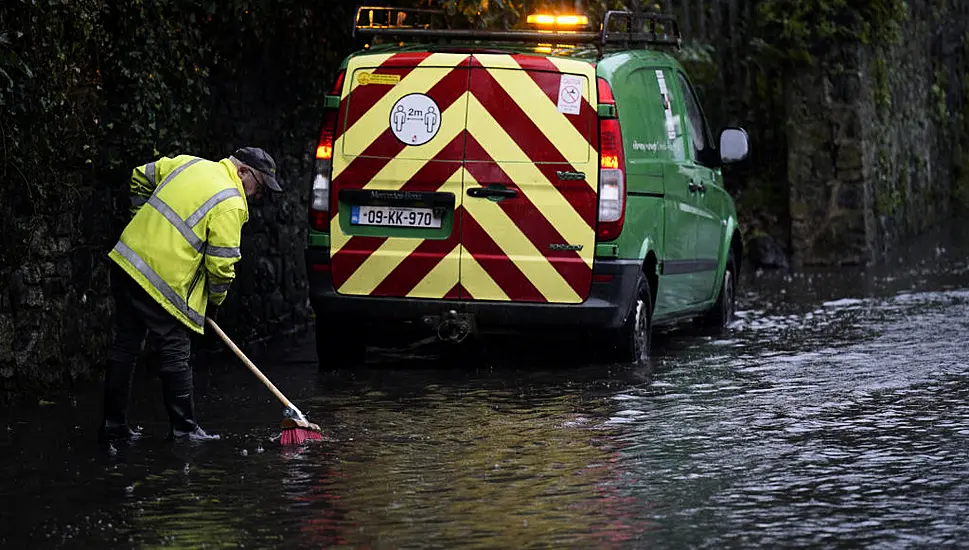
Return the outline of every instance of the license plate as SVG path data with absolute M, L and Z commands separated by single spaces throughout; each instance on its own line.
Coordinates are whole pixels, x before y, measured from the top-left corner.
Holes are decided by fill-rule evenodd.
M 363 225 L 424 228 L 440 228 L 442 224 L 443 210 L 430 208 L 381 206 L 356 206 L 352 207 L 350 223 L 354 225 Z

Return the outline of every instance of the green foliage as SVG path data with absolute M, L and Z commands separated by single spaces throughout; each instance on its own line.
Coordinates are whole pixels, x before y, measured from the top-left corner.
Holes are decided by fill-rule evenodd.
M 469 27 L 484 29 L 506 29 L 521 28 L 525 26 L 527 14 L 539 12 L 561 14 L 575 14 L 574 3 L 552 0 L 399 0 L 396 5 L 438 9 L 443 9 L 449 18 L 449 23 L 455 27 Z M 598 28 L 606 11 L 611 10 L 629 10 L 633 1 L 613 0 L 586 0 L 583 13 L 589 16 L 591 28 Z M 660 10 L 660 5 L 644 1 L 640 3 L 646 9 Z
M 875 168 L 874 192 L 875 196 L 875 213 L 884 216 L 892 216 L 904 204 L 905 200 L 904 192 L 908 177 L 907 168 L 904 179 L 896 175 L 895 164 L 890 153 L 882 148 L 878 153 Z
M 96 24 L 102 2 L 95 0 L 79 0 L 70 4 L 54 0 L 38 1 L 10 0 L 0 11 L 0 155 L 0 202 L 7 212 L 0 219 L 0 229 L 6 244 L 0 248 L 0 267 L 5 267 L 27 252 L 33 229 L 47 213 L 46 205 L 60 193 L 70 194 L 76 182 L 74 174 L 92 163 L 92 146 L 98 134 L 99 88 L 98 68 L 95 55 L 103 34 Z
M 454 19 L 462 20 L 474 28 L 512 28 L 523 19 L 524 3 L 510 0 L 439 0 L 433 4 L 439 4 L 439 8 L 443 9 L 448 16 Z
M 956 164 L 955 183 L 953 192 L 956 203 L 963 213 L 969 212 L 969 74 L 963 78 L 962 87 L 963 92 L 962 103 L 962 112 L 958 114 L 958 149 L 956 155 Z M 965 45 L 966 55 L 969 56 L 969 34 L 967 32 Z
M 814 62 L 816 53 L 839 42 L 860 42 L 873 45 L 894 43 L 901 37 L 901 25 L 909 18 L 908 5 L 905 0 L 762 0 L 758 7 L 759 38 L 756 43 L 759 49 L 779 59 L 797 64 Z
M 875 105 L 880 115 L 885 115 L 891 110 L 892 102 L 891 91 L 889 87 L 889 77 L 886 60 L 882 57 L 878 57 L 875 61 L 874 70 L 875 87 L 874 94 Z
M 117 4 L 107 9 L 101 22 L 111 38 L 103 44 L 103 66 L 117 69 L 105 71 L 104 80 L 109 92 L 110 109 L 106 114 L 110 143 L 124 148 L 127 154 L 109 154 L 106 159 L 112 168 L 124 166 L 132 160 L 127 156 L 133 154 L 140 158 L 153 158 L 163 153 L 200 149 L 200 132 L 207 115 L 206 101 L 210 91 L 208 62 L 213 57 L 210 42 L 202 38 L 206 11 L 191 4 L 144 1 L 121 5 Z
M 931 88 L 931 93 L 934 104 L 934 113 L 938 121 L 945 122 L 949 117 L 949 112 L 946 94 L 947 78 L 946 73 L 942 70 L 937 68 L 934 74 L 933 82 Z
M 9 245 L 0 248 L 0 276 L 23 261 L 30 249 L 30 241 L 40 227 L 57 225 L 61 213 L 86 207 L 95 213 L 114 212 L 113 198 L 126 190 L 126 175 L 132 167 L 162 155 L 189 153 L 219 158 L 246 139 L 300 156 L 308 138 L 318 131 L 319 105 L 339 58 L 348 53 L 347 28 L 351 4 L 312 7 L 299 0 L 257 2 L 250 0 L 201 1 L 151 0 L 112 3 L 105 0 L 10 0 L 0 6 L 0 206 L 0 231 Z M 69 201 L 92 189 L 98 190 L 85 206 Z M 116 236 L 99 230 L 97 247 Z

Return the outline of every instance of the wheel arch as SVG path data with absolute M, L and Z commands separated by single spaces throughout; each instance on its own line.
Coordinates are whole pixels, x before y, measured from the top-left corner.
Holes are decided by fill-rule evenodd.
M 734 266 L 736 270 L 734 274 L 735 278 L 739 278 L 739 273 L 740 273 L 744 256 L 744 248 L 742 235 L 739 228 L 735 228 L 731 239 L 729 252 L 733 252 L 735 264 Z

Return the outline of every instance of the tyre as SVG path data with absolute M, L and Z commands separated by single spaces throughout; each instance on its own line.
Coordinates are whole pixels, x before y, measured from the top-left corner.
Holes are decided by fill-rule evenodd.
M 705 326 L 721 329 L 730 324 L 734 319 L 737 276 L 736 259 L 733 251 L 731 250 L 728 255 L 723 282 L 717 299 L 713 307 L 705 314 L 701 320 L 701 324 Z
M 337 368 L 357 366 L 363 364 L 366 350 L 365 332 L 362 328 L 354 329 L 323 321 L 318 318 L 316 326 L 316 348 L 318 359 L 318 366 L 320 370 L 328 370 Z
M 615 348 L 615 359 L 623 363 L 641 364 L 647 362 L 652 336 L 652 302 L 651 291 L 648 281 L 641 275 L 637 287 L 636 297 L 624 324 L 614 336 Z

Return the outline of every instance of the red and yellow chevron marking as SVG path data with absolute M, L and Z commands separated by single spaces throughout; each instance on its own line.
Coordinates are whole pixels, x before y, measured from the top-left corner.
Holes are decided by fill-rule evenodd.
M 394 56 L 366 56 L 358 66 L 350 65 L 347 73 L 396 74 L 402 78 L 396 85 L 362 85 L 354 77 L 341 100 L 344 109 L 338 127 L 345 129 L 335 143 L 335 150 L 341 153 L 334 158 L 332 204 L 337 204 L 339 189 L 367 189 L 398 190 L 406 186 L 409 190 L 452 192 L 457 198 L 462 195 L 460 172 L 464 146 L 464 115 L 466 111 L 467 69 L 458 67 L 468 61 L 468 55 L 442 54 L 399 54 Z M 334 285 L 343 294 L 441 298 L 458 283 L 460 232 L 455 230 L 447 240 L 351 236 L 341 228 L 338 209 L 331 209 L 331 260 Z M 390 108 L 401 96 L 414 92 L 425 93 L 435 99 L 442 110 L 442 126 L 432 141 L 420 147 L 407 147 L 393 136 L 388 125 Z
M 402 80 L 414 70 L 432 54 L 426 52 L 420 53 L 382 54 L 365 56 L 352 72 L 348 71 L 349 86 L 345 86 L 341 101 L 341 110 L 346 111 L 346 120 L 352 124 L 372 109 L 378 101 L 391 92 L 391 86 L 385 85 L 361 85 L 358 76 L 362 73 L 369 73 L 373 75 L 394 75 Z M 339 138 L 342 134 L 345 126 L 340 124 L 335 138 Z
M 335 286 L 341 293 L 361 295 L 404 296 L 419 298 L 442 298 L 459 280 L 459 261 L 460 227 L 458 223 L 447 239 L 435 240 L 431 239 L 355 236 L 346 235 L 341 226 L 339 216 L 334 216 L 331 221 L 331 269 Z M 399 189 L 404 187 L 453 193 L 458 198 L 462 193 L 461 163 L 433 161 L 423 163 L 402 186 L 391 181 L 377 189 Z M 401 169 L 407 174 L 414 163 L 409 160 Z
M 431 143 L 418 147 L 407 147 L 393 136 L 389 127 L 389 114 L 394 103 L 403 96 L 412 93 L 424 93 L 435 99 L 441 109 L 443 126 L 439 132 L 443 132 L 449 127 L 458 127 L 448 133 L 453 136 L 464 129 L 463 117 L 449 109 L 458 103 L 457 112 L 461 112 L 463 105 L 459 101 L 467 91 L 467 63 L 470 57 L 464 54 L 428 54 L 395 85 L 368 84 L 360 85 L 357 78 L 352 78 L 350 87 L 345 87 L 345 95 L 341 102 L 347 104 L 347 114 L 345 118 L 344 130 L 335 141 L 334 149 L 347 157 L 361 156 L 365 157 L 394 159 L 398 157 L 424 160 L 432 158 L 425 149 L 443 138 L 439 133 Z M 357 68 L 351 63 L 347 71 L 347 75 L 356 75 L 361 72 L 372 72 L 368 67 Z M 393 70 L 383 68 L 386 64 L 395 62 L 400 57 L 395 56 L 383 61 L 380 72 Z M 354 106 L 358 101 L 357 95 L 366 110 L 361 112 Z M 334 179 L 338 177 L 337 164 L 334 163 Z
M 569 303 L 582 302 L 579 295 L 543 252 L 528 236 L 508 213 L 507 209 L 489 200 L 467 200 L 464 204 L 464 215 L 461 220 L 465 229 L 476 224 L 491 237 L 499 251 L 490 250 L 478 258 L 478 263 L 497 259 L 505 263 L 511 263 L 538 292 L 541 298 L 530 294 L 530 301 L 545 301 L 555 303 Z M 480 286 L 479 281 L 465 277 L 463 272 L 461 280 L 464 287 L 475 297 Z M 463 234 L 462 242 L 467 249 L 472 246 L 473 239 L 468 239 L 467 234 Z M 470 174 L 465 173 L 465 184 L 471 186 L 477 183 Z M 591 271 L 578 259 L 578 266 L 589 272 L 591 278 Z M 470 256 L 476 256 L 469 248 Z M 519 216 L 525 212 L 519 212 Z
M 588 290 L 591 279 L 592 254 L 584 250 L 579 252 L 550 250 L 547 246 L 540 248 L 534 243 L 558 243 L 571 242 L 535 205 L 527 194 L 513 201 L 502 201 L 498 203 L 483 201 L 500 209 L 515 226 L 507 229 L 510 235 L 518 232 L 534 246 L 537 256 L 533 259 L 552 266 L 572 289 L 576 295 L 582 295 Z M 481 162 L 470 162 L 466 164 L 465 188 L 481 181 L 489 181 L 513 185 L 513 178 L 504 173 L 500 165 Z M 468 137 L 468 152 L 484 156 L 483 148 L 473 137 Z M 581 224 L 575 232 L 566 227 L 564 232 L 574 238 L 583 238 Z M 465 216 L 475 217 L 472 201 L 465 201 Z M 533 192 L 532 197 L 541 194 Z M 486 224 L 487 227 L 496 228 L 490 224 Z M 567 292 L 561 295 L 571 297 Z M 476 204 L 475 209 L 481 210 Z
M 454 227 L 446 239 L 354 235 L 336 208 L 332 208 L 331 247 L 333 281 L 340 294 L 563 303 L 583 302 L 590 287 L 594 251 L 598 180 L 597 126 L 594 67 L 585 62 L 518 55 L 406 54 L 365 56 L 351 60 L 343 98 L 334 158 L 332 204 L 336 206 L 339 189 L 366 189 L 450 192 L 455 196 Z M 395 138 L 389 128 L 389 113 L 396 100 L 412 92 L 429 95 L 441 107 L 441 126 L 435 138 L 422 146 L 408 147 Z M 578 115 L 565 115 L 556 109 L 562 72 L 586 77 Z M 499 201 L 467 197 L 468 188 L 498 184 L 519 191 L 516 197 Z M 562 180 L 558 171 L 584 172 L 586 181 Z M 362 72 L 390 77 L 357 79 L 355 75 Z
M 468 158 L 466 165 L 470 166 L 477 161 L 492 165 L 499 164 L 512 181 L 517 183 L 521 191 L 535 206 L 566 238 L 566 242 L 581 243 L 591 236 L 594 240 L 594 229 L 596 214 L 596 194 L 583 182 L 558 182 L 557 170 L 570 169 L 585 171 L 588 179 L 588 171 L 568 165 L 557 165 L 535 160 L 536 155 L 527 152 L 507 133 L 503 132 L 499 122 L 492 117 L 489 110 L 472 98 L 469 104 L 469 118 L 474 117 L 476 121 L 474 135 L 488 157 Z M 592 264 L 592 253 L 586 249 L 590 269 Z M 506 159 L 498 164 L 491 159 Z M 566 193 L 562 192 L 565 187 L 573 187 Z M 534 148 L 535 141 L 525 147 Z M 597 169 L 592 179 L 597 179 Z M 537 140 L 536 136 L 527 136 Z
M 557 190 L 562 200 L 571 204 L 575 212 L 594 233 L 597 203 L 598 173 L 597 152 L 589 142 L 591 138 L 574 131 L 570 133 L 563 131 L 564 125 L 542 121 L 540 125 L 528 114 L 540 108 L 536 105 L 550 104 L 552 112 L 545 111 L 547 119 L 565 119 L 555 109 L 555 104 L 548 99 L 546 94 L 527 94 L 528 87 L 515 88 L 514 92 L 523 94 L 524 98 L 517 97 L 508 92 L 493 75 L 513 71 L 477 70 L 472 73 L 472 97 L 469 102 L 468 119 L 468 131 L 484 144 L 493 144 L 494 151 L 489 151 L 493 160 L 511 165 L 528 164 L 533 166 L 519 168 L 527 173 L 526 181 L 540 182 Z M 551 135 L 555 132 L 563 132 L 573 143 L 581 143 L 583 149 L 591 153 L 581 153 L 581 160 L 565 156 L 555 142 L 569 141 Z M 569 187 L 575 182 L 560 181 L 555 173 L 560 170 L 585 171 L 587 184 Z M 565 207 L 558 203 L 552 216 L 572 216 Z M 468 156 L 466 162 L 480 160 Z M 555 97 L 559 90 L 556 82 Z M 595 82 L 593 74 L 589 82 Z M 549 195 L 548 200 L 557 200 Z

